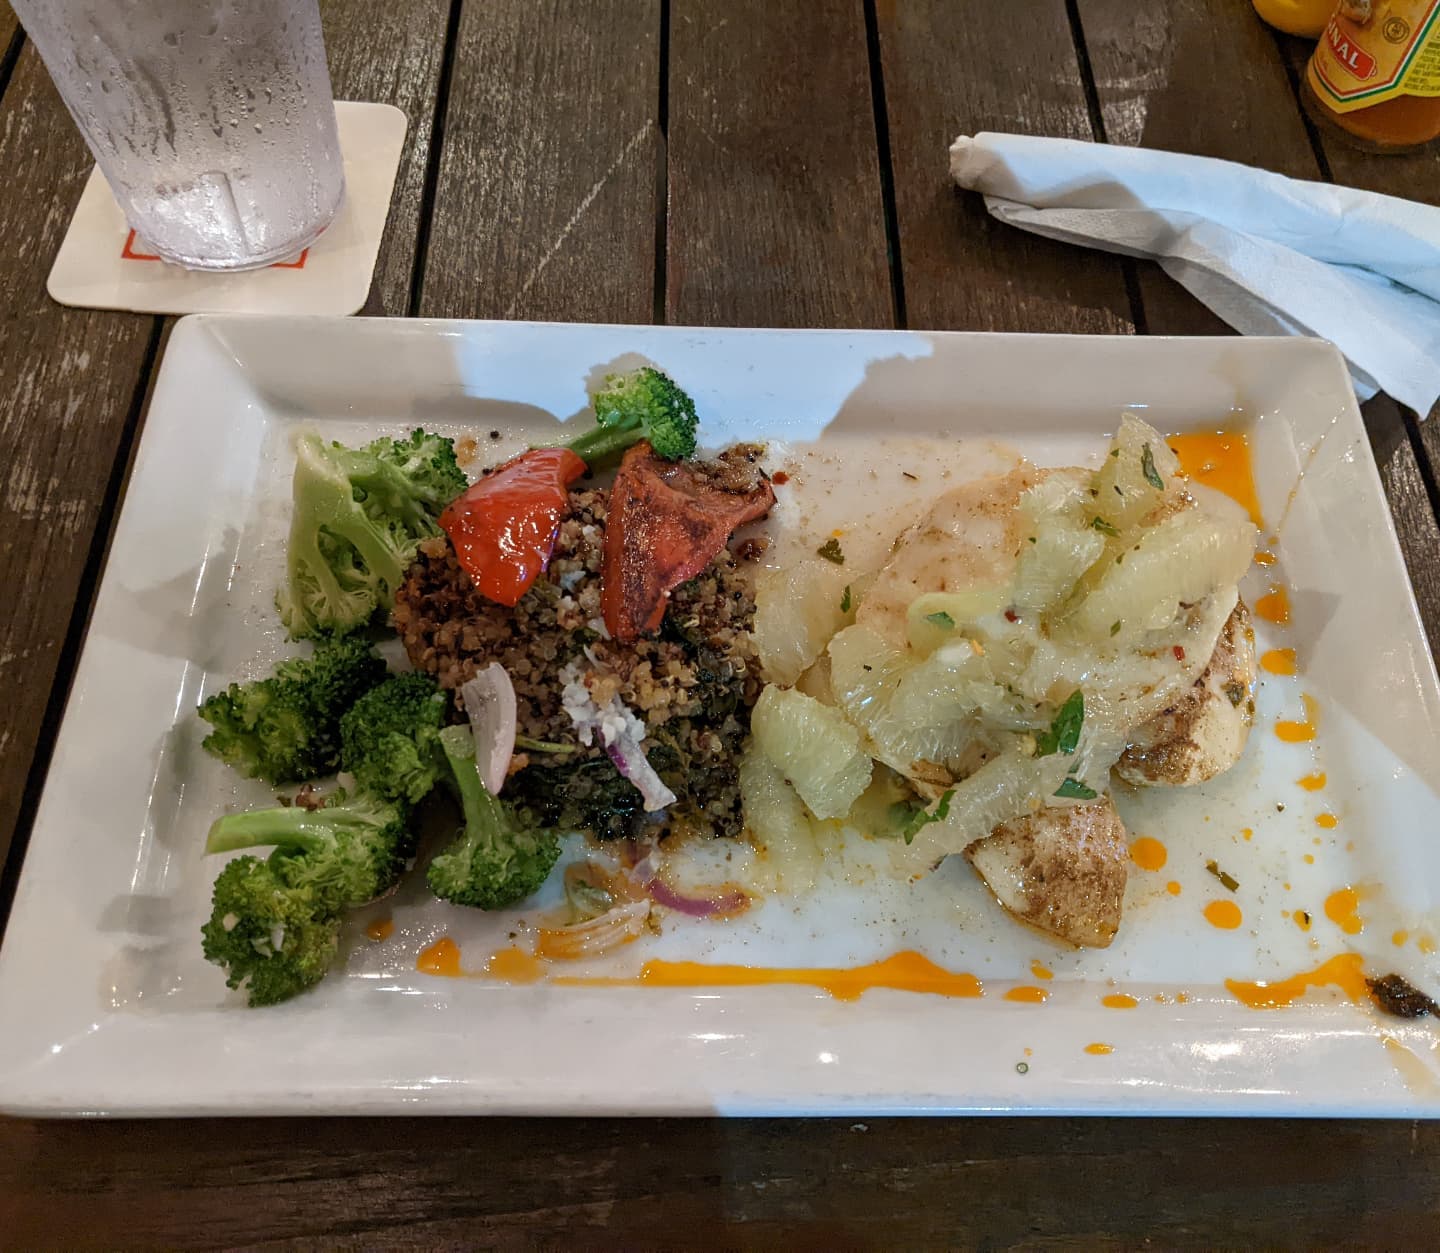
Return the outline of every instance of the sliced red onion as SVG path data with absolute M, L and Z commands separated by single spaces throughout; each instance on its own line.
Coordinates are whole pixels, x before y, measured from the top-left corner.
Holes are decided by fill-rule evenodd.
M 475 743 L 477 764 L 482 781 L 491 795 L 498 795 L 505 781 L 514 750 L 517 727 L 517 706 L 514 688 L 506 669 L 493 662 L 459 688 Z
M 646 886 L 650 898 L 659 905 L 693 917 L 710 917 L 715 915 L 737 913 L 748 907 L 750 898 L 741 890 L 732 888 L 715 897 L 692 897 L 681 894 L 657 877 L 650 879 Z
M 641 794 L 646 811 L 650 813 L 658 812 L 675 803 L 678 798 L 663 782 L 648 761 L 642 746 L 627 734 L 621 732 L 606 747 L 606 752 L 621 775 L 637 787 Z

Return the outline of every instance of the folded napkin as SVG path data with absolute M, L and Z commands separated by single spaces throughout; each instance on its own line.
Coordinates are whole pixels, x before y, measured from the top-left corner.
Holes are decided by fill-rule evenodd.
M 1333 341 L 1347 359 L 1357 392 L 1365 399 L 1380 389 L 1425 416 L 1440 395 L 1440 209 L 1392 197 L 1286 177 L 1229 162 L 1157 151 L 1075 141 L 990 133 L 957 138 L 950 150 L 952 175 L 960 186 L 985 193 L 988 211 L 1000 220 L 1048 237 L 1158 261 L 1161 267 L 1234 328 L 1246 334 L 1314 335 Z

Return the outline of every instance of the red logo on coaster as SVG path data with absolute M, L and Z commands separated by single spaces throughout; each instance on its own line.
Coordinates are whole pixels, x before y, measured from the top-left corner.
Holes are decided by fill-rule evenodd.
M 136 230 L 130 229 L 121 252 L 122 259 L 137 261 L 158 261 L 163 260 L 158 255 L 137 250 L 135 246 L 137 238 Z M 305 266 L 309 250 L 307 246 L 294 261 L 272 263 L 269 268 L 286 268 L 301 269 Z

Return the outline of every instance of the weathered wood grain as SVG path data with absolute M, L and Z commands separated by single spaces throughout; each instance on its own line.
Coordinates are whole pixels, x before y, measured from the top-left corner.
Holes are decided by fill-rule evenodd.
M 370 0 L 320 0 L 333 90 L 337 99 L 393 104 L 406 113 L 408 128 L 372 288 L 377 307 L 366 310 L 401 317 L 408 311 L 422 210 L 424 181 L 430 154 L 437 93 L 446 46 L 446 36 L 451 0 L 408 0 L 403 4 L 377 4 Z
M 665 315 L 669 322 L 717 325 L 889 327 L 894 318 L 863 9 L 859 0 L 812 0 L 804 4 L 774 4 L 764 0 L 735 0 L 720 6 L 697 0 L 674 0 L 671 15 L 668 148 L 669 205 Z
M 419 311 L 427 316 L 647 322 L 652 318 L 659 99 L 660 0 L 497 0 L 463 6 Z
M 0 1228 L 15 1248 L 267 1246 L 385 1247 L 894 1249 L 1063 1244 L 1070 1247 L 1363 1244 L 1372 1247 L 1425 1247 L 1440 1221 L 1440 1123 L 1127 1120 L 495 1120 L 314 1120 L 0 1125 Z
M 1012 6 L 987 4 L 960 6 L 941 0 L 886 0 L 877 10 L 906 306 L 911 327 L 1002 331 L 1115 333 L 1133 330 L 1120 259 L 1017 231 L 990 218 L 979 195 L 959 192 L 949 174 L 948 147 L 956 136 L 990 130 L 1082 139 L 1094 139 L 1081 74 L 1063 0 L 1032 0 L 1020 22 Z
M 10 843 L 37 743 L 54 726 L 44 724 L 53 684 L 70 676 L 56 673 L 97 532 L 103 523 L 116 461 L 124 457 L 155 318 L 67 309 L 52 303 L 45 291 L 46 276 L 92 162 L 32 46 L 24 47 L 1 105 L 0 167 L 7 190 L 0 207 L 0 381 L 0 446 L 6 450 L 0 477 L 0 585 L 10 590 L 0 601 L 0 682 L 7 696 L 0 720 L 0 856 Z

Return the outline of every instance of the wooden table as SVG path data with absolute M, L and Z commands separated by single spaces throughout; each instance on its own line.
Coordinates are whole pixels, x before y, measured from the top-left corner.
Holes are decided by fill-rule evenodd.
M 337 97 L 396 103 L 412 125 L 368 313 L 736 325 L 953 328 L 996 331 L 1225 334 L 1227 329 L 1154 267 L 1072 249 L 998 225 L 947 179 L 946 146 L 956 134 L 993 128 L 1195 152 L 1432 201 L 1440 197 L 1440 155 L 1370 158 L 1317 139 L 1294 102 L 1305 45 L 1273 37 L 1239 0 L 790 0 L 321 0 Z M 1433 1247 L 1440 1229 L 1440 1124 L 988 1119 L 763 1122 L 309 1121 L 42 1123 L 0 1120 L 0 1246 L 322 1243 L 694 1244 L 892 1247 L 1071 1240 L 1088 1244 L 1359 1241 Z M 91 162 L 40 63 L 5 8 L 0 19 L 0 173 L 0 426 L 4 451 L 0 536 L 0 680 L 6 712 L 0 723 L 0 923 L 10 901 L 169 321 L 57 307 L 43 283 Z M 1440 638 L 1439 430 L 1382 399 L 1366 407 L 1370 434 L 1432 643 Z

